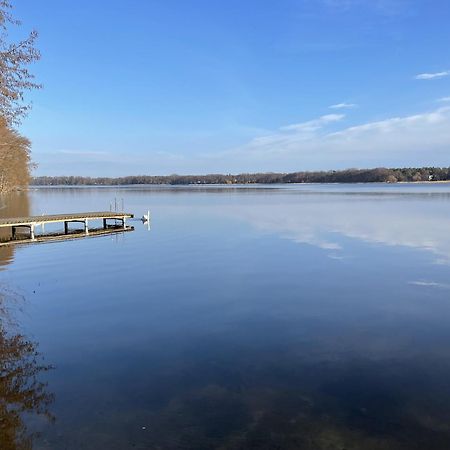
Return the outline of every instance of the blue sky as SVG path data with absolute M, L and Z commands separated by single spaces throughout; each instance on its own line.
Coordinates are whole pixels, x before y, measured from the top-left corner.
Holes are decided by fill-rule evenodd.
M 108 175 L 317 170 L 356 167 L 428 165 L 450 165 L 450 3 L 446 0 L 280 0 L 276 1 L 236 0 L 139 0 L 55 1 L 16 0 L 15 13 L 23 21 L 22 33 L 33 27 L 38 30 L 42 60 L 32 68 L 45 89 L 27 96 L 35 105 L 20 130 L 32 140 L 37 175 Z

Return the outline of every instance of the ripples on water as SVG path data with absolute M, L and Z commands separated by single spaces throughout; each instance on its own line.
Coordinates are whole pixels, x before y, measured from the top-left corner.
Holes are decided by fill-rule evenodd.
M 450 449 L 450 188 L 445 185 L 355 185 L 240 188 L 156 188 L 40 189 L 2 200 L 1 216 L 109 209 L 111 200 L 124 198 L 125 209 L 140 216 L 150 208 L 153 217 L 150 229 L 136 221 L 134 232 L 73 241 L 0 247 L 1 326 L 0 333 L 0 428 L 1 448 L 70 449 L 176 448 L 203 449 Z M 14 402 L 14 388 L 23 402 Z

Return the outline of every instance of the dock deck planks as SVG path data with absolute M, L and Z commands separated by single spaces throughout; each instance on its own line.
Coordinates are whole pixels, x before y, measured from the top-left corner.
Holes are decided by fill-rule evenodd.
M 10 218 L 0 218 L 0 227 L 23 226 L 27 226 L 35 224 L 60 222 L 83 221 L 87 219 L 89 220 L 133 218 L 135 216 L 131 213 L 106 211 L 107 212 L 87 212 L 63 214 L 34 216 Z

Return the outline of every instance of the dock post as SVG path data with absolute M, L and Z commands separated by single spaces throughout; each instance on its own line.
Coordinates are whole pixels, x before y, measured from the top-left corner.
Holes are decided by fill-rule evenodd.
M 35 232 L 34 234 L 35 228 L 35 224 L 30 224 L 30 237 L 33 241 L 35 238 Z
M 107 227 L 107 220 L 105 217 L 103 220 L 103 228 L 106 229 Z
M 12 238 L 15 239 L 16 237 L 16 227 L 12 226 Z
M 68 234 L 68 222 L 66 221 L 64 221 L 64 233 L 67 234 Z
M 88 234 L 89 234 L 88 221 L 87 217 L 84 221 L 84 225 L 85 233 Z
M 123 216 L 122 221 L 123 228 L 126 228 L 126 218 L 127 217 Z

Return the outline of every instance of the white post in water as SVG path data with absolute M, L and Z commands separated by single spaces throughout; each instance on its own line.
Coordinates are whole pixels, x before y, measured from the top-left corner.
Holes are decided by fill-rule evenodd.
M 85 233 L 88 234 L 89 234 L 88 221 L 87 217 L 84 222 Z
M 35 235 L 34 230 L 35 224 L 31 224 L 30 227 L 30 237 L 33 241 L 35 239 Z

